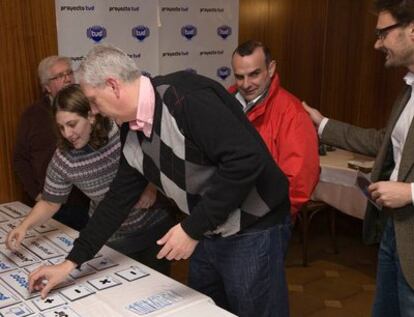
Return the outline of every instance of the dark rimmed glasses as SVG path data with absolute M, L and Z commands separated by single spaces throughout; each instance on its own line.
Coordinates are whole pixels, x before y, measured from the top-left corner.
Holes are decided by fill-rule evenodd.
M 375 34 L 377 38 L 377 40 L 384 40 L 387 36 L 391 30 L 404 26 L 404 24 L 402 23 L 396 23 L 394 24 L 380 29 L 376 29 L 375 32 Z
M 62 72 L 58 74 L 53 77 L 49 78 L 49 81 L 55 81 L 53 80 L 62 81 L 68 76 L 72 76 L 74 72 L 72 71 L 74 70 L 68 70 L 64 72 Z

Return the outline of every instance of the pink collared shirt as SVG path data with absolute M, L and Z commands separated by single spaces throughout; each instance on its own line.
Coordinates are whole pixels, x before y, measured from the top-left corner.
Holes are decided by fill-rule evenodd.
M 144 135 L 149 138 L 151 134 L 153 122 L 155 105 L 155 94 L 149 78 L 145 76 L 141 76 L 139 85 L 140 85 L 139 89 L 138 104 L 137 111 L 136 120 L 130 121 L 129 126 L 131 130 L 136 130 L 143 131 Z

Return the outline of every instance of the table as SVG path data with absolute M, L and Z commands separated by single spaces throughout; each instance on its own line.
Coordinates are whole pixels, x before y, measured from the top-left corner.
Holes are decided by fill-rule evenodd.
M 178 298 L 169 305 L 150 313 L 145 314 L 145 316 L 192 316 L 205 317 L 210 316 L 229 317 L 234 315 L 216 306 L 210 298 L 140 263 L 135 261 L 108 247 L 104 246 L 98 253 L 102 258 L 107 257 L 117 264 L 116 266 L 76 279 L 76 285 L 85 284 L 90 288 L 94 289 L 87 281 L 109 275 L 119 280 L 123 284 L 102 290 L 98 290 L 92 295 L 73 301 L 61 296 L 79 316 L 98 317 L 111 317 L 140 316 L 126 308 L 131 304 L 140 300 L 153 299 L 156 295 L 171 292 Z M 17 213 L 11 216 L 3 212 L 14 209 L 25 214 L 30 208 L 18 202 L 0 205 L 0 226 L 21 219 Z M 121 278 L 116 273 L 131 267 L 136 266 L 150 274 L 131 282 Z M 62 232 L 75 239 L 79 233 L 51 219 L 46 223 L 59 229 L 52 232 Z M 44 312 L 39 310 L 34 304 L 31 299 L 25 300 L 20 296 L 21 302 L 26 304 L 31 310 L 42 315 L 30 315 L 34 316 L 43 316 Z M 6 314 L 15 305 L 0 309 L 0 313 Z M 38 237 L 52 233 L 35 233 Z M 1 277 L 9 272 L 1 272 Z M 59 290 L 52 292 L 61 295 Z M 13 207 L 6 210 L 6 206 Z M 62 315 L 55 313 L 56 317 Z M 4 281 L 0 282 L 5 285 Z
M 367 200 L 355 184 L 358 171 L 348 167 L 348 161 L 353 160 L 370 161 L 374 158 L 339 149 L 334 151 L 327 152 L 327 156 L 320 156 L 320 160 L 321 172 L 319 181 L 312 195 L 312 200 L 318 201 L 322 201 L 340 211 L 344 213 L 360 219 L 364 218 Z

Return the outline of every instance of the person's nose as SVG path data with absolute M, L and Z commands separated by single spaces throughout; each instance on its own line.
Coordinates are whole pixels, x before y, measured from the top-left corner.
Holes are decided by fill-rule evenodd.
M 244 79 L 243 77 L 242 84 L 242 88 L 245 89 L 249 88 L 250 84 L 250 80 L 246 77 Z
M 380 50 L 383 46 L 383 40 L 379 38 L 377 39 L 376 40 L 374 44 L 374 48 L 378 50 Z
M 69 140 L 71 137 L 73 133 L 73 130 L 72 129 L 68 127 L 64 127 L 62 131 L 62 134 L 65 139 Z

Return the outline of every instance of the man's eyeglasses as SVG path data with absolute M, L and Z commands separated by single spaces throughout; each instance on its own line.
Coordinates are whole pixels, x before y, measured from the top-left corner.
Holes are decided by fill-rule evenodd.
M 73 74 L 73 70 L 67 70 L 67 71 L 59 73 L 53 77 L 49 78 L 49 81 L 57 80 L 58 81 L 62 81 L 68 76 L 72 76 Z
M 394 24 L 380 29 L 376 29 L 375 32 L 375 34 L 378 40 L 383 40 L 387 37 L 388 33 L 392 30 L 403 26 L 405 24 L 400 23 L 396 23 Z

